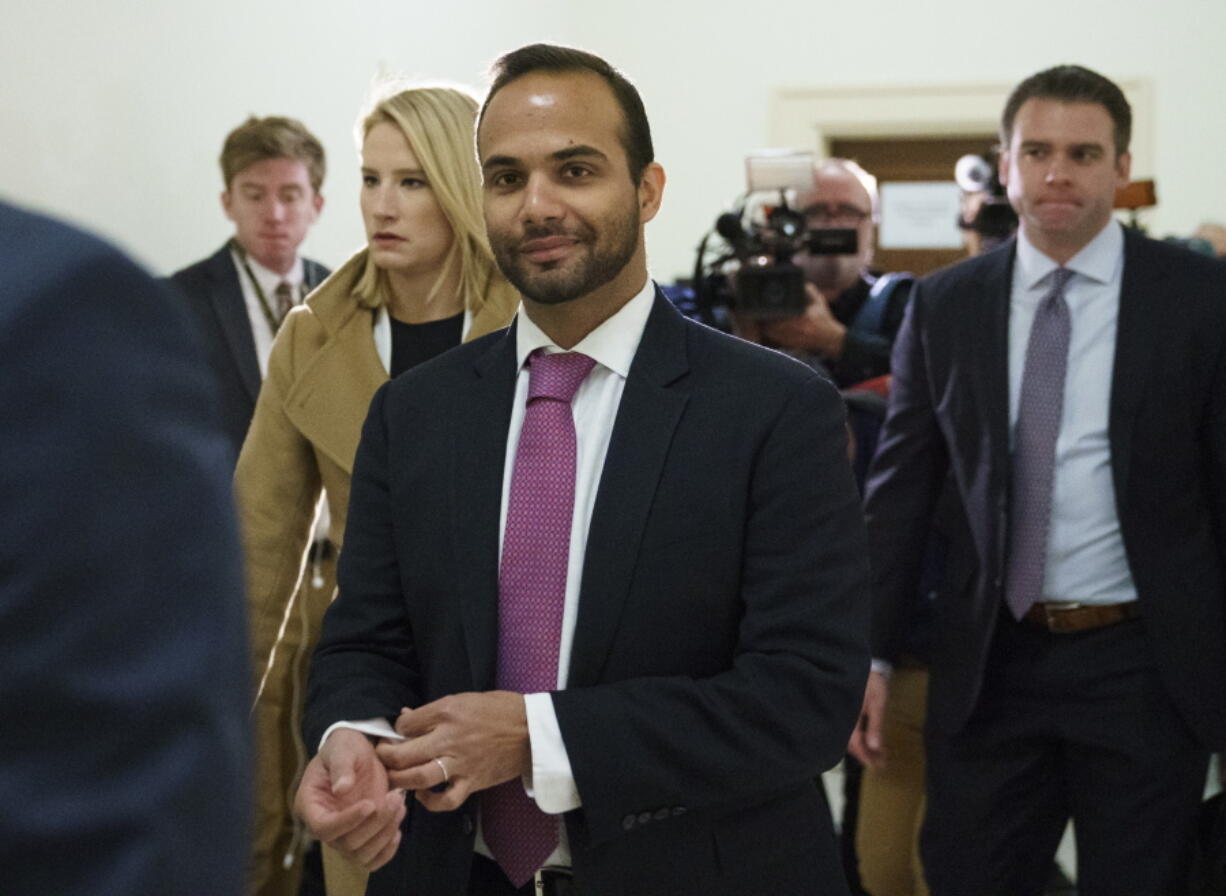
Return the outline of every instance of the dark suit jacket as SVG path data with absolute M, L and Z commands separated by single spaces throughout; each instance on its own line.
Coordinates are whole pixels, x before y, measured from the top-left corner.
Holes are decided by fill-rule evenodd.
M 860 512 L 847 459 L 843 409 L 829 382 L 789 359 L 686 320 L 658 295 L 623 393 L 590 525 L 568 687 L 552 698 L 584 806 L 566 816 L 576 874 L 584 894 L 846 893 L 827 812 L 813 777 L 840 759 L 861 698 L 866 671 L 867 573 Z M 375 395 L 356 460 L 338 600 L 329 611 L 312 672 L 305 732 L 312 746 L 333 720 L 396 715 L 399 707 L 495 686 L 500 495 L 515 376 L 514 329 L 476 340 L 398 378 Z M 376 876 L 373 888 L 397 875 L 388 892 L 462 894 L 471 859 L 476 799 L 453 814 L 430 814 L 413 802 L 399 868 Z
M 1174 702 L 1203 743 L 1216 749 L 1226 744 L 1226 426 L 1226 265 L 1127 231 L 1109 419 L 1113 481 L 1123 540 L 1155 661 Z M 941 730 L 957 731 L 975 706 L 995 622 L 1001 610 L 1009 475 L 1007 343 L 1014 242 L 930 276 L 918 283 L 895 349 L 890 409 L 870 478 L 867 508 L 874 573 L 873 647 L 878 656 L 891 657 L 901 637 L 902 609 L 916 579 L 934 503 L 948 469 L 967 520 L 966 535 L 950 548 L 950 599 L 938 601 L 928 716 Z
M 0 204 L 0 417 L 0 747 L 0 893 L 10 896 L 232 895 L 241 892 L 249 800 L 248 673 L 238 545 L 229 493 L 230 472 L 225 441 L 216 424 L 211 392 L 184 317 L 165 289 L 104 243 L 60 224 Z
M 223 424 L 232 446 L 232 465 L 236 460 L 247 432 L 261 384 L 261 375 L 249 318 L 238 274 L 227 243 L 213 255 L 171 275 L 170 282 L 183 294 L 193 327 L 204 348 L 207 365 L 216 378 Z M 312 290 L 329 275 L 330 271 L 316 262 L 304 258 L 305 284 Z

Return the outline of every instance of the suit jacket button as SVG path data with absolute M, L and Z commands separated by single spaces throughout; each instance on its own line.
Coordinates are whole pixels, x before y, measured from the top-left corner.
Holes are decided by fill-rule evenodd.
M 673 817 L 677 817 L 683 815 L 687 811 L 686 807 L 682 806 L 677 806 L 672 808 L 671 813 Z
M 622 820 L 622 826 L 624 830 L 629 831 L 635 827 L 636 823 L 636 817 L 632 814 L 628 814 Z
M 656 820 L 663 820 L 668 818 L 671 814 L 669 808 L 660 808 L 654 813 L 653 818 Z
M 651 822 L 653 817 L 651 812 L 643 812 L 638 815 L 637 821 L 640 825 L 645 824 Z
M 466 814 L 463 818 L 462 828 L 465 835 L 469 835 L 473 833 L 474 827 L 473 819 Z

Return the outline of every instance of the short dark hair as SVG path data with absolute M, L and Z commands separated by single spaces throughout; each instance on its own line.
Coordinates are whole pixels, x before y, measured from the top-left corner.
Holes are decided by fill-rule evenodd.
M 297 119 L 279 116 L 257 117 L 253 115 L 227 135 L 219 161 L 222 171 L 225 188 L 229 189 L 236 175 L 251 165 L 269 159 L 286 158 L 301 162 L 305 165 L 312 188 L 318 194 L 325 175 L 325 152 L 317 138 Z
M 1006 102 L 1001 121 L 1001 140 L 1006 149 L 1010 144 L 1014 122 L 1019 109 L 1028 100 L 1033 98 L 1055 100 L 1066 103 L 1091 103 L 1103 106 L 1113 121 L 1114 140 L 1117 157 L 1127 152 L 1130 143 L 1132 119 L 1130 106 L 1121 89 L 1108 78 L 1087 68 L 1076 65 L 1060 65 L 1039 72 L 1025 79 L 1013 91 Z
M 491 84 L 480 111 L 477 126 L 479 131 L 489 105 L 495 94 L 510 83 L 532 72 L 588 72 L 603 78 L 623 112 L 624 124 L 621 136 L 632 181 L 637 184 L 648 164 L 654 161 L 654 152 L 650 128 L 642 100 L 636 88 L 622 73 L 598 56 L 578 49 L 542 43 L 538 43 L 519 48 L 500 57 L 491 67 Z

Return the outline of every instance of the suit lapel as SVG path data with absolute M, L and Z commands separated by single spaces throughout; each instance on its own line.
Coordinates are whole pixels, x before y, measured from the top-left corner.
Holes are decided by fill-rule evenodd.
M 1010 466 L 1009 430 L 1009 318 L 1014 249 L 1011 243 L 1008 248 L 1002 248 L 985 268 L 978 283 L 972 286 L 967 311 L 961 318 L 965 327 L 956 337 L 959 344 L 953 347 L 954 357 L 967 351 L 970 362 L 963 369 L 950 371 L 960 389 L 968 381 L 973 400 L 967 417 L 956 422 L 956 429 L 960 442 L 958 453 L 969 491 L 966 495 L 968 516 L 979 553 L 988 568 L 1004 556 L 1006 532 L 1005 518 Z M 983 444 L 985 431 L 987 436 L 986 457 Z
M 498 627 L 498 559 L 501 534 L 499 528 L 507 435 L 515 389 L 516 330 L 513 324 L 473 365 L 473 382 L 444 413 L 454 416 L 451 481 L 454 549 L 459 561 L 459 596 L 474 689 L 487 690 L 495 687 Z
M 240 374 L 243 383 L 253 403 L 257 398 L 261 381 L 261 376 L 248 314 L 237 272 L 227 244 L 209 260 L 208 272 L 212 282 L 209 292 L 209 299 L 217 318 L 228 348 Z
M 980 353 L 975 368 L 983 372 L 979 396 L 987 424 L 991 445 L 991 459 L 994 467 L 1000 470 L 1008 470 L 1009 448 L 1009 333 L 1010 299 L 1012 288 L 1013 250 L 1003 253 L 999 264 L 993 265 L 983 276 L 981 298 L 976 299 L 980 313 L 977 324 L 979 334 L 987 334 L 987 338 L 973 338 L 968 341 L 977 346 Z
M 587 686 L 599 680 L 600 672 L 613 641 L 632 580 L 640 542 L 666 460 L 670 443 L 689 396 L 672 385 L 688 371 L 684 320 L 658 292 L 624 388 L 598 490 L 588 535 L 577 619 L 567 686 Z
M 1167 271 L 1158 258 L 1150 257 L 1144 238 L 1125 228 L 1124 263 L 1121 284 L 1108 425 L 1113 478 L 1119 511 L 1123 515 L 1134 425 L 1140 401 L 1150 374 L 1156 331 L 1160 324 L 1156 311 L 1159 304 L 1153 300 L 1160 294 Z

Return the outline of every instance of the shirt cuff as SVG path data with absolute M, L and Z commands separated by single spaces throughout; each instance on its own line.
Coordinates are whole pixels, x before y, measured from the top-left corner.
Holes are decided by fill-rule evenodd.
M 322 748 L 325 741 L 332 732 L 342 728 L 356 730 L 363 733 L 397 742 L 403 742 L 406 738 L 396 732 L 389 722 L 382 717 L 367 720 L 353 721 L 339 721 L 328 727 L 320 739 L 317 751 Z
M 581 807 L 581 802 L 550 693 L 524 694 L 532 760 L 532 775 L 523 781 L 526 792 L 544 813 L 558 814 Z
M 891 663 L 885 660 L 873 658 L 870 665 L 870 671 L 875 672 L 881 675 L 888 681 L 892 675 L 893 667 Z

